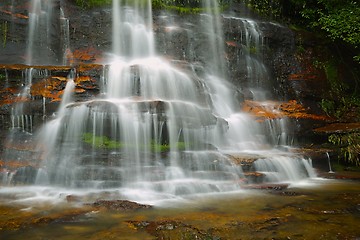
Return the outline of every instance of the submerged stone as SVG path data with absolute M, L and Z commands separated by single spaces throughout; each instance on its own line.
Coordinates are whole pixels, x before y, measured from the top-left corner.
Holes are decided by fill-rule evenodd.
M 151 235 L 156 237 L 158 239 L 197 239 L 201 240 L 214 239 L 219 239 L 215 236 L 213 236 L 205 231 L 197 228 L 193 226 L 174 220 L 165 220 L 163 221 L 128 221 L 128 224 L 133 227 L 140 230 L 143 229 Z
M 90 205 L 97 208 L 104 208 L 108 210 L 123 211 L 130 211 L 144 209 L 148 209 L 153 207 L 150 205 L 138 204 L 140 203 L 133 202 L 126 200 L 99 200 Z

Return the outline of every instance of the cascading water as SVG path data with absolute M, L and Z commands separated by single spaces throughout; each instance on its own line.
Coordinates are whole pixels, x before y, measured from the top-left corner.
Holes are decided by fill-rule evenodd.
M 34 68 L 30 68 L 26 70 L 25 69 L 24 75 L 25 81 L 23 89 L 19 95 L 18 97 L 19 99 L 19 103 L 12 110 L 11 120 L 13 129 L 18 128 L 19 128 L 23 131 L 33 132 L 32 131 L 31 116 L 27 115 L 24 114 L 23 103 L 23 102 L 26 98 L 30 97 L 30 88 L 32 84 L 32 80 L 34 72 Z
M 29 68 L 22 71 L 23 78 L 22 89 L 16 98 L 16 103 L 11 110 L 10 120 L 11 124 L 5 143 L 6 147 L 4 152 L 2 155 L 2 160 L 9 161 L 27 162 L 28 161 L 34 160 L 31 152 L 24 150 L 26 145 L 31 143 L 32 135 L 34 134 L 33 121 L 34 116 L 31 110 L 27 109 L 26 102 L 32 98 L 31 93 L 31 87 L 34 79 L 39 79 L 46 78 L 50 73 L 46 70 L 42 70 L 33 68 Z M 9 183 L 13 180 L 13 176 L 16 172 L 12 172 L 5 169 L 5 171 L 0 173 L 5 183 Z M 23 179 L 26 179 L 30 176 L 26 176 L 28 173 L 25 168 L 17 170 L 17 177 L 18 176 Z M 26 183 L 32 183 L 32 181 L 25 180 Z M 12 182 L 13 184 L 16 180 Z
M 326 156 L 328 161 L 329 169 L 329 173 L 334 173 L 333 169 L 332 171 L 331 160 L 330 155 L 327 151 L 326 154 Z
M 147 202 L 152 200 L 173 198 L 195 194 L 223 192 L 240 190 L 245 175 L 240 163 L 236 164 L 232 157 L 248 154 L 257 159 L 250 170 L 263 172 L 267 177 L 266 181 L 296 181 L 300 179 L 314 176 L 308 160 L 272 149 L 273 145 L 266 137 L 265 127 L 254 120 L 251 116 L 240 111 L 240 102 L 235 98 L 237 89 L 227 82 L 224 43 L 217 2 L 208 0 L 204 1 L 206 11 L 200 16 L 205 42 L 210 46 L 206 53 L 203 74 L 197 72 L 191 67 L 181 70 L 168 62 L 156 54 L 155 38 L 152 26 L 152 16 L 151 1 L 129 1 L 113 0 L 113 50 L 109 64 L 105 66 L 103 88 L 99 97 L 85 102 L 72 102 L 71 97 L 74 86 L 75 73 L 71 72 L 61 104 L 55 118 L 44 125 L 39 134 L 39 149 L 43 163 L 35 180 L 38 185 L 93 189 L 112 189 L 126 199 Z M 265 77 L 265 72 L 258 74 L 249 74 L 252 79 Z M 251 45 L 250 34 L 245 33 L 245 42 Z
M 106 187 L 121 187 L 121 192 L 131 198 L 140 193 L 148 199 L 157 194 L 173 196 L 178 195 L 226 191 L 239 189 L 238 180 L 242 175 L 241 166 L 236 167 L 225 155 L 209 148 L 209 136 L 219 132 L 218 128 L 226 128 L 225 121 L 213 113 L 210 101 L 211 96 L 205 87 L 206 83 L 196 76 L 189 75 L 175 68 L 156 55 L 150 20 L 145 21 L 141 13 L 144 7 L 140 8 L 136 1 L 131 1 L 134 6 L 127 5 L 121 6 L 118 1 L 114 1 L 114 48 L 115 56 L 105 76 L 105 97 L 82 103 L 69 104 L 58 112 L 58 117 L 45 127 L 45 132 L 52 132 L 43 138 L 47 144 L 46 165 L 50 183 L 75 187 L 101 188 Z M 145 9 L 145 13 L 151 13 L 150 1 Z M 116 34 L 126 32 L 126 41 Z
M 224 64 L 225 60 L 223 43 L 225 43 L 222 32 L 221 21 L 222 16 L 219 13 L 217 1 L 204 1 L 204 5 L 207 10 L 204 22 L 204 29 L 210 29 L 208 32 L 208 39 L 211 55 L 207 72 L 209 73 L 206 84 L 211 90 L 211 98 L 214 103 L 214 110 L 217 115 L 226 120 L 229 128 L 227 132 L 223 134 L 224 138 L 215 137 L 220 140 L 226 145 L 217 142 L 216 146 L 224 152 L 250 152 L 262 155 L 261 151 L 266 150 L 266 154 L 255 161 L 252 167 L 254 171 L 261 172 L 265 174 L 266 181 L 274 182 L 287 181 L 297 181 L 304 178 L 316 176 L 308 160 L 291 155 L 268 149 L 269 145 L 274 146 L 286 145 L 290 143 L 287 134 L 289 123 L 286 118 L 274 119 L 265 119 L 262 125 L 258 123 L 250 116 L 240 111 L 235 107 L 240 105 L 233 96 L 235 87 L 227 84 Z M 241 23 L 241 41 L 243 52 L 242 59 L 245 63 L 246 69 L 247 86 L 243 86 L 247 91 L 251 92 L 251 100 L 262 101 L 261 105 L 265 108 L 268 103 L 266 100 L 270 97 L 268 92 L 269 84 L 269 75 L 265 66 L 262 60 L 262 54 L 264 43 L 258 24 L 254 21 L 250 19 L 227 16 L 222 17 L 229 21 L 235 20 L 237 24 Z
M 70 45 L 70 26 L 69 19 L 65 17 L 64 11 L 61 8 L 60 11 L 60 17 L 62 36 L 63 41 L 62 46 L 62 50 L 63 54 L 62 59 L 62 65 L 69 65 L 69 62 L 68 55 L 71 54 Z
M 26 64 L 30 65 L 39 64 L 62 64 L 66 63 L 66 53 L 69 49 L 69 28 L 68 19 L 65 18 L 61 8 L 59 0 L 31 0 L 29 12 L 29 24 L 27 44 Z
M 41 64 L 66 64 L 65 51 L 70 48 L 69 37 L 69 23 L 62 13 L 59 0 L 31 0 L 29 6 L 27 46 L 26 59 L 25 63 L 30 66 L 26 69 L 22 70 L 23 74 L 21 86 L 21 90 L 16 98 L 16 104 L 14 104 L 11 110 L 10 120 L 11 124 L 10 129 L 5 141 L 6 146 L 2 156 L 2 160 L 9 161 L 18 161 L 23 163 L 34 159 L 28 154 L 32 155 L 26 149 L 28 144 L 32 141 L 34 112 L 30 109 L 26 107 L 28 101 L 32 100 L 31 89 L 33 83 L 33 79 L 45 79 L 49 76 L 49 72 L 46 68 L 44 69 L 33 68 L 32 65 Z M 36 175 L 33 173 L 28 174 L 27 168 L 25 167 L 16 171 L 16 174 L 23 179 L 31 179 L 30 175 Z M 5 168 L 4 172 L 0 173 L 3 177 L 3 182 L 7 182 L 11 181 L 13 173 L 11 173 Z M 43 118 L 46 112 L 44 98 L 43 111 Z M 14 1 L 12 1 L 11 12 L 14 12 Z M 33 182 L 32 180 L 25 180 L 26 183 Z M 20 144 L 23 147 L 15 147 Z
M 41 11 L 41 0 L 35 0 L 31 2 L 31 7 L 29 13 L 29 26 L 28 41 L 27 54 L 27 58 L 26 63 L 30 65 L 33 61 L 33 54 L 34 42 L 35 34 L 37 30 L 36 29 L 38 25 L 39 19 L 39 15 Z
M 279 112 L 274 105 L 272 90 L 272 85 L 270 75 L 264 61 L 263 54 L 266 48 L 266 41 L 263 36 L 262 29 L 258 22 L 252 19 L 239 17 L 237 16 L 225 15 L 223 18 L 225 19 L 230 28 L 239 29 L 241 35 L 239 41 L 236 43 L 228 43 L 242 46 L 241 47 L 241 51 L 237 56 L 237 63 L 242 70 L 243 74 L 242 84 L 241 86 L 246 100 L 251 102 L 268 112 L 278 113 Z M 294 140 L 291 136 L 289 130 L 293 128 L 293 123 L 284 117 L 283 118 L 265 119 L 261 133 L 271 145 L 292 145 Z

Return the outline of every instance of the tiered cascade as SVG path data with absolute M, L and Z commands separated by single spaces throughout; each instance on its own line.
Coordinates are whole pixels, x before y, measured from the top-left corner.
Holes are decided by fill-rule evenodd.
M 209 47 L 204 56 L 209 60 L 204 62 L 200 72 L 191 62 L 187 62 L 185 67 L 167 61 L 156 53 L 155 36 L 152 26 L 152 16 L 151 1 L 128 1 L 113 0 L 113 50 L 104 69 L 101 93 L 98 97 L 82 102 L 73 102 L 72 96 L 76 74 L 75 70 L 70 72 L 61 104 L 53 120 L 46 123 L 38 133 L 38 149 L 43 160 L 34 182 L 38 185 L 77 188 L 101 189 L 105 188 L 117 190 L 124 198 L 141 201 L 176 197 L 192 194 L 225 192 L 239 190 L 246 181 L 257 182 L 258 180 L 246 178 L 250 172 L 258 172 L 262 181 L 278 182 L 283 181 L 295 181 L 314 176 L 309 161 L 289 153 L 276 150 L 275 146 L 286 142 L 274 140 L 282 137 L 286 130 L 283 126 L 278 128 L 257 122 L 250 115 L 240 111 L 240 101 L 235 98 L 237 89 L 227 81 L 224 42 L 217 2 L 208 0 L 204 1 L 205 12 L 200 16 L 204 36 L 203 40 Z M 263 92 L 261 81 L 266 81 L 267 77 L 266 69 L 258 55 L 251 54 L 252 47 L 260 51 L 262 42 L 259 31 L 244 32 L 243 43 L 248 51 L 246 55 L 248 78 L 252 81 L 245 88 L 251 90 L 254 98 L 260 98 L 258 92 Z M 256 24 L 244 19 L 245 29 L 256 28 Z M 265 136 L 269 133 L 275 138 Z

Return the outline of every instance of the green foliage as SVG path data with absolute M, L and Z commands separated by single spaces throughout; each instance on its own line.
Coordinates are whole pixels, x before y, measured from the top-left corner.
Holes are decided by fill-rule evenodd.
M 360 65 L 360 55 L 357 55 L 353 57 L 354 59 L 354 61 L 358 62 Z
M 326 99 L 322 99 L 320 105 L 323 111 L 329 116 L 333 116 L 335 112 L 335 102 L 332 100 Z
M 350 108 L 352 108 L 352 104 L 346 99 L 348 98 L 342 98 L 342 101 L 338 102 L 336 102 L 332 100 L 326 99 L 322 99 L 320 105 L 322 109 L 327 115 L 331 117 L 335 117 L 337 119 L 342 120 L 342 119 L 347 113 Z
M 345 8 L 343 9 L 339 9 L 339 11 L 333 12 L 329 14 L 321 14 L 321 17 L 319 19 L 318 24 L 321 28 L 321 29 L 325 30 L 328 34 L 333 40 L 340 39 L 357 47 L 359 46 L 360 42 L 360 8 Z
M 308 25 L 314 28 L 319 28 L 325 31 L 330 38 L 334 40 L 341 40 L 357 48 L 360 46 L 360 7 L 359 3 L 355 1 L 331 0 L 316 0 L 316 6 L 310 8 L 305 8 L 301 11 L 304 18 L 308 19 Z
M 246 1 L 245 1 L 250 8 L 256 11 L 260 14 L 262 15 L 271 17 L 276 18 L 280 18 L 282 14 L 282 9 L 280 1 L 266 0 L 248 0 Z
M 304 25 L 315 31 L 321 30 L 331 39 L 335 41 L 342 41 L 355 49 L 354 54 L 354 60 L 360 63 L 360 56 L 359 52 L 360 44 L 360 1 L 356 0 L 284 0 L 244 0 L 248 5 L 261 14 L 270 17 Z
M 333 95 L 338 96 L 339 96 L 343 93 L 349 89 L 349 87 L 343 82 L 339 79 L 338 71 L 337 68 L 337 64 L 334 62 L 330 61 L 325 63 L 324 64 L 324 70 L 327 77 L 327 79 L 330 85 L 331 90 Z
M 202 0 L 152 0 L 151 3 L 153 9 L 162 9 L 177 12 L 181 14 L 194 14 L 199 13 L 205 11 L 202 7 Z M 95 7 L 111 5 L 112 0 L 75 0 L 75 3 L 83 8 L 91 8 Z M 222 11 L 227 5 L 229 0 L 217 0 Z M 143 0 L 146 5 L 147 0 Z M 126 1 L 130 4 L 132 1 Z
M 359 113 L 360 107 L 360 99 L 358 96 L 350 95 L 351 96 L 347 96 L 341 97 L 336 103 L 334 100 L 326 99 L 322 99 L 320 105 L 323 111 L 329 116 L 334 117 L 337 119 L 342 120 L 342 118 L 350 111 L 348 110 L 357 109 L 357 114 L 358 118 L 360 115 L 360 111 Z
M 199 13 L 204 12 L 204 9 L 202 5 L 203 0 L 152 0 L 152 7 L 155 9 L 162 9 L 170 11 L 173 11 L 182 14 L 195 14 Z M 229 0 L 218 0 L 220 11 L 222 11 L 227 7 Z
M 89 8 L 102 6 L 109 5 L 112 3 L 112 0 L 75 0 L 76 4 L 82 7 L 83 8 Z
M 316 66 L 324 69 L 330 86 L 330 90 L 329 95 L 321 101 L 320 105 L 324 112 L 329 116 L 335 117 L 339 119 L 343 118 L 349 110 L 356 109 L 360 110 L 360 96 L 356 95 L 356 91 L 352 94 L 348 92 L 355 89 L 350 89 L 348 85 L 341 81 L 338 75 L 337 65 L 333 60 L 328 62 L 324 63 L 319 62 L 315 63 Z M 360 118 L 360 113 L 358 113 L 358 114 Z
M 201 7 L 201 0 L 155 0 L 161 2 L 163 5 L 168 6 L 175 6 L 185 8 L 197 8 Z
M 347 161 L 351 163 L 359 166 L 360 164 L 360 133 L 358 132 L 351 132 L 353 133 L 339 134 L 333 134 L 329 136 L 329 142 L 340 147 L 341 155 L 342 158 Z
M 360 165 L 348 164 L 344 164 L 339 161 L 337 162 L 333 162 L 331 163 L 332 167 L 332 168 L 335 172 L 350 171 L 355 172 L 359 172 L 360 170 Z
M 167 10 L 177 12 L 181 14 L 194 14 L 202 12 L 204 10 L 201 8 L 191 8 L 187 7 L 171 6 L 164 6 L 163 8 Z

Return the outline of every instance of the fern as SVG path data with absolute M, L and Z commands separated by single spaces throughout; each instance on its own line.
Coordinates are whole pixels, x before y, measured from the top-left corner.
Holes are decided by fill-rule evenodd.
M 347 161 L 354 164 L 359 166 L 360 164 L 360 133 L 358 132 L 351 132 L 353 133 L 339 134 L 334 134 L 330 135 L 328 139 L 330 143 L 340 147 L 341 155 L 342 158 Z

